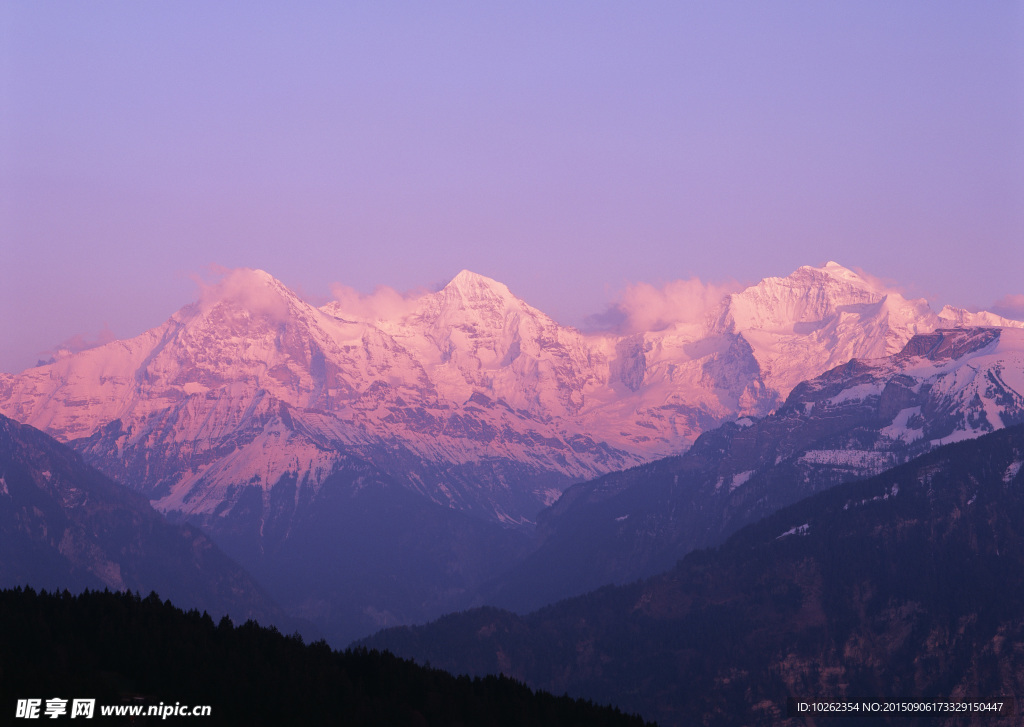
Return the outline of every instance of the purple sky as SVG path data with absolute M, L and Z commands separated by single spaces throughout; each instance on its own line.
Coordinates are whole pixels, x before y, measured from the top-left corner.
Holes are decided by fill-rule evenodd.
M 212 265 L 262 267 L 310 298 L 327 297 L 334 281 L 369 293 L 377 284 L 405 289 L 436 286 L 465 267 L 500 280 L 521 297 L 565 323 L 577 325 L 608 307 L 628 284 L 690 278 L 749 282 L 831 259 L 900 283 L 908 294 L 977 309 L 1024 291 L 1024 2 L 773 2 L 245 3 L 35 2 L 16 0 L 0 7 L 0 371 L 18 371 L 72 335 L 138 335 L 199 295 L 191 277 Z

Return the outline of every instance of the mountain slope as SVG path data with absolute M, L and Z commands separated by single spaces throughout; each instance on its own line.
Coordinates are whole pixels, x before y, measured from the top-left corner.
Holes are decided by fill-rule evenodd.
M 897 356 L 853 361 L 797 386 L 776 413 L 759 420 L 746 418 L 705 433 L 687 453 L 574 486 L 553 506 L 539 515 L 538 546 L 525 560 L 483 588 L 483 602 L 525 611 L 609 583 L 623 583 L 664 570 L 689 551 L 719 543 L 733 531 L 803 497 L 845 481 L 879 473 L 946 442 L 975 437 L 1002 427 L 1024 422 L 1024 330 L 983 328 L 947 330 L 915 336 Z
M 56 589 L 108 588 L 116 591 L 158 592 L 163 598 L 172 598 L 186 607 L 202 609 L 218 616 L 227 613 L 242 619 L 253 618 L 285 627 L 290 623 L 246 572 L 224 555 L 206 535 L 189 525 L 170 525 L 142 496 L 125 490 L 83 462 L 81 456 L 41 432 L 0 416 L 0 581 L 0 587 L 27 585 Z
M 627 586 L 605 588 L 522 617 L 490 608 L 452 615 L 427 626 L 386 630 L 363 643 L 464 673 L 504 673 L 539 687 L 585 697 L 599 695 L 662 724 L 804 724 L 804 717 L 787 719 L 786 696 L 806 701 L 903 702 L 1004 702 L 1024 688 L 1024 653 L 1017 647 L 1024 635 L 1024 541 L 1019 525 L 1024 517 L 1024 427 L 1017 426 L 969 441 L 948 445 L 868 480 L 841 485 L 800 502 L 740 531 L 717 550 L 694 552 L 665 574 Z M 951 714 L 945 719 L 871 715 L 860 724 L 1015 724 L 1016 715 Z

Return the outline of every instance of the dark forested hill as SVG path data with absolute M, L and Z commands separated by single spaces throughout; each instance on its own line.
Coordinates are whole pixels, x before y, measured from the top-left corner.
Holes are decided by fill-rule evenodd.
M 600 697 L 665 724 L 785 724 L 787 697 L 809 700 L 906 701 L 998 701 L 1024 692 L 1024 429 L 1017 426 L 974 440 L 943 447 L 874 478 L 842 485 L 802 501 L 738 532 L 718 549 L 693 552 L 666 574 L 627 586 L 609 587 L 521 616 L 491 608 L 453 615 L 423 627 L 391 629 L 363 642 L 457 672 L 509 674 L 539 688 L 586 697 Z M 960 715 L 927 724 L 1016 724 L 1008 717 Z M 913 719 L 901 714 L 892 724 L 914 724 Z
M 118 718 L 101 718 L 100 706 L 135 705 L 210 706 L 209 718 L 134 719 L 133 724 L 195 724 L 280 727 L 284 725 L 518 725 L 644 726 L 643 720 L 583 701 L 537 693 L 510 679 L 493 677 L 482 679 L 457 678 L 437 669 L 425 668 L 385 653 L 363 650 L 333 651 L 322 642 L 306 645 L 298 636 L 288 637 L 250 622 L 236 627 L 226 617 L 217 624 L 205 613 L 182 611 L 153 595 L 143 599 L 136 595 L 87 592 L 78 596 L 15 589 L 0 592 L 0 723 L 14 722 L 19 699 L 40 699 L 44 707 L 50 698 L 95 698 L 95 718 L 99 724 L 120 724 Z

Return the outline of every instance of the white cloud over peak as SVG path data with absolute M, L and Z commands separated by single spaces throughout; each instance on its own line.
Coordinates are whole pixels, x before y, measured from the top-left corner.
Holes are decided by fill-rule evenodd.
M 720 283 L 706 283 L 695 277 L 690 279 L 670 281 L 659 287 L 643 282 L 628 286 L 614 303 L 603 313 L 592 316 L 588 319 L 588 327 L 596 330 L 609 331 L 622 334 L 663 330 L 675 324 L 698 324 L 731 293 L 741 291 L 745 286 L 735 281 Z
M 282 288 L 273 277 L 263 271 L 246 268 L 229 269 L 211 264 L 210 269 L 218 277 L 211 282 L 204 280 L 196 274 L 191 277 L 199 289 L 199 308 L 205 311 L 222 302 L 226 302 L 244 309 L 255 315 L 264 315 L 276 321 L 284 321 L 288 318 L 289 306 L 286 297 L 292 294 L 286 289 Z
M 331 286 L 331 292 L 337 307 L 338 313 L 344 317 L 363 321 L 396 320 L 412 312 L 418 302 L 427 292 L 418 290 L 402 293 L 388 286 L 379 286 L 370 294 L 362 293 L 351 287 L 340 283 L 336 283 Z

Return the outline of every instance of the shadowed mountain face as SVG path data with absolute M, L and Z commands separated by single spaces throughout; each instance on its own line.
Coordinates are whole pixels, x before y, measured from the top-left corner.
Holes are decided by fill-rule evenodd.
M 311 622 L 334 644 L 342 645 L 387 625 L 421 622 L 470 605 L 479 584 L 499 569 L 504 569 L 524 554 L 530 541 L 524 532 L 499 526 L 430 502 L 383 477 L 352 469 L 339 471 L 324 481 L 324 492 L 313 502 L 302 503 L 296 513 L 299 522 L 278 539 L 262 538 L 265 545 L 257 557 L 242 561 L 287 611 Z M 228 533 L 225 521 L 219 521 L 219 532 L 229 553 L 236 547 L 241 559 L 251 552 L 244 541 L 259 542 L 243 520 L 237 533 Z M 290 506 L 291 491 L 281 495 Z
M 313 631 L 341 645 L 389 624 L 423 621 L 469 604 L 476 586 L 498 568 L 505 568 L 525 552 L 529 539 L 522 532 L 497 526 L 429 501 L 396 484 L 371 465 L 353 458 L 325 479 L 325 493 L 314 502 L 295 503 L 297 483 L 284 480 L 273 490 L 269 515 L 253 522 L 249 516 L 263 507 L 255 487 L 239 500 L 241 506 L 208 523 L 217 529 L 219 545 L 192 523 L 171 524 L 141 495 L 124 488 L 85 463 L 81 455 L 38 430 L 0 417 L 0 587 L 25 585 L 51 589 L 105 588 L 157 593 L 184 607 L 279 625 L 283 629 Z M 291 515 L 297 508 L 303 525 L 295 527 Z M 245 571 L 231 557 L 245 561 Z M 282 509 L 288 517 L 274 517 Z
M 629 586 L 609 587 L 521 616 L 490 608 L 449 616 L 428 626 L 385 631 L 363 643 L 460 673 L 505 673 L 538 687 L 585 697 L 599 696 L 664 724 L 805 724 L 786 718 L 786 700 L 996 702 L 1024 691 L 1024 557 L 1024 427 L 1016 426 L 975 440 L 948 445 L 868 480 L 841 485 L 800 502 L 738 532 L 718 549 L 693 552 L 668 573 Z M 874 717 L 842 724 L 1016 724 L 1017 717 L 974 714 L 941 720 Z
M 214 615 L 231 614 L 234 618 L 253 619 L 286 627 L 291 623 L 247 573 L 227 557 L 206 535 L 191 525 L 171 525 L 140 495 L 128 491 L 84 463 L 80 455 L 37 430 L 0 416 L 0 569 L 0 588 L 24 585 L 53 589 L 109 588 L 114 591 L 156 592 L 186 608 L 205 610 Z
M 610 583 L 625 583 L 666 569 L 691 550 L 718 544 L 732 532 L 806 496 L 843 482 L 874 475 L 949 441 L 973 437 L 1024 420 L 1024 336 L 1021 331 L 1005 329 L 959 329 L 915 336 L 899 354 L 886 358 L 851 362 L 797 386 L 776 413 L 759 420 L 743 419 L 703 434 L 687 453 L 574 486 L 538 518 L 538 546 L 526 559 L 485 586 L 483 602 L 524 611 Z

